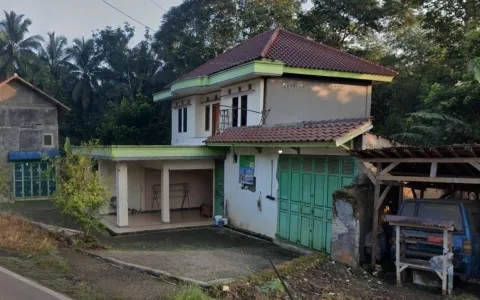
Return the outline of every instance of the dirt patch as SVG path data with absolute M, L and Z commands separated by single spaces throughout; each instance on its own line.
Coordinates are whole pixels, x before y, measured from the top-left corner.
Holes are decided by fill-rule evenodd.
M 14 272 L 32 279 L 52 289 L 78 300 L 100 300 L 127 299 L 137 300 L 164 299 L 165 295 L 175 292 L 178 287 L 169 283 L 164 282 L 150 276 L 133 271 L 116 267 L 99 260 L 83 255 L 72 250 L 62 250 L 53 255 L 27 256 L 10 255 L 4 251 L 0 257 L 0 264 Z
M 105 295 L 109 295 L 109 299 L 142 299 L 148 300 L 153 299 L 164 299 L 165 295 L 175 290 L 176 286 L 166 282 L 161 281 L 154 277 L 130 270 L 117 267 L 109 264 L 97 259 L 71 251 L 64 251 L 60 255 L 68 260 L 73 273 L 76 279 L 85 282 Z
M 296 299 L 316 299 L 323 300 L 328 299 L 332 300 L 363 299 L 367 300 L 374 299 L 395 299 L 402 300 L 413 299 L 418 300 L 443 299 L 439 290 L 427 290 L 412 284 L 400 288 L 386 283 L 380 278 L 374 277 L 359 269 L 352 269 L 340 264 L 328 261 L 313 264 L 298 271 L 296 271 L 284 276 L 286 282 Z M 272 279 L 259 281 L 254 280 L 238 282 L 231 285 L 231 290 L 227 295 L 227 299 L 288 299 L 287 295 L 280 283 L 278 279 L 270 278 Z M 454 290 L 455 294 L 451 299 L 479 299 L 475 296 Z

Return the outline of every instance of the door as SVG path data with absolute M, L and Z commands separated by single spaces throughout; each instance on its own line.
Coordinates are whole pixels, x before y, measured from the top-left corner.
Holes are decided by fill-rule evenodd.
M 354 158 L 348 157 L 322 156 L 297 156 L 281 155 L 279 161 L 279 197 L 278 238 L 309 249 L 330 253 L 331 228 L 332 220 L 332 195 L 335 190 L 352 183 L 356 171 Z
M 215 192 L 214 190 L 215 196 L 215 202 L 214 215 L 224 215 L 224 160 L 216 160 L 215 163 Z
M 212 135 L 215 135 L 218 131 L 219 126 L 220 110 L 220 104 L 217 103 L 212 105 Z

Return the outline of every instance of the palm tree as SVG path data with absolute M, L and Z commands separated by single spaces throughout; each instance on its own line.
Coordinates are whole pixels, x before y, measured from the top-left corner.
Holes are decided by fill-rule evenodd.
M 37 61 L 37 57 L 34 51 L 40 47 L 40 41 L 43 41 L 43 37 L 36 35 L 25 38 L 25 34 L 29 32 L 28 28 L 32 23 L 30 19 L 24 17 L 24 15 L 18 15 L 13 11 L 10 12 L 4 11 L 5 15 L 5 19 L 0 22 L 0 72 L 2 77 L 7 77 L 11 76 L 15 73 L 26 74 L 28 68 Z
M 39 54 L 39 58 L 43 63 L 47 71 L 56 83 L 58 81 L 61 73 L 69 64 L 68 60 L 69 56 L 67 52 L 67 39 L 63 36 L 55 36 L 55 32 L 50 32 L 52 33 L 48 33 L 48 40 L 45 45 L 40 47 Z
M 99 80 L 98 76 L 101 71 L 100 65 L 102 60 L 101 55 L 96 51 L 94 41 L 92 38 L 87 40 L 83 39 L 75 39 L 71 48 L 66 51 L 70 56 L 73 62 L 73 68 L 72 72 L 76 77 L 76 81 L 72 93 L 72 97 L 76 102 L 81 101 L 84 111 L 89 109 L 92 99 L 94 90 L 98 88 L 99 84 Z

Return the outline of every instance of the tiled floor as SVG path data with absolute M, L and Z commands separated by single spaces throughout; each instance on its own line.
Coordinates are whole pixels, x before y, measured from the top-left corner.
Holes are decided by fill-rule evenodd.
M 184 211 L 170 211 L 170 223 L 163 223 L 161 220 L 161 212 L 151 212 L 129 215 L 129 226 L 120 228 L 116 224 L 116 215 L 107 215 L 103 217 L 102 222 L 112 231 L 117 234 L 160 230 L 191 227 L 209 226 L 213 224 L 213 220 L 200 216 L 199 210 L 186 210 Z

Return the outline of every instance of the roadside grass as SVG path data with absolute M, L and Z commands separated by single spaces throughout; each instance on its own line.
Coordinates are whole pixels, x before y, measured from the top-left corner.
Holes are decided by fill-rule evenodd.
M 201 287 L 192 285 L 188 285 L 186 286 L 182 286 L 179 291 L 172 295 L 168 296 L 167 300 L 211 300 L 215 299 L 207 295 L 207 294 Z
M 48 253 L 56 250 L 57 246 L 57 240 L 47 232 L 34 226 L 23 218 L 21 217 L 5 215 L 0 215 L 0 249 L 4 249 L 21 253 L 25 253 L 29 254 Z

